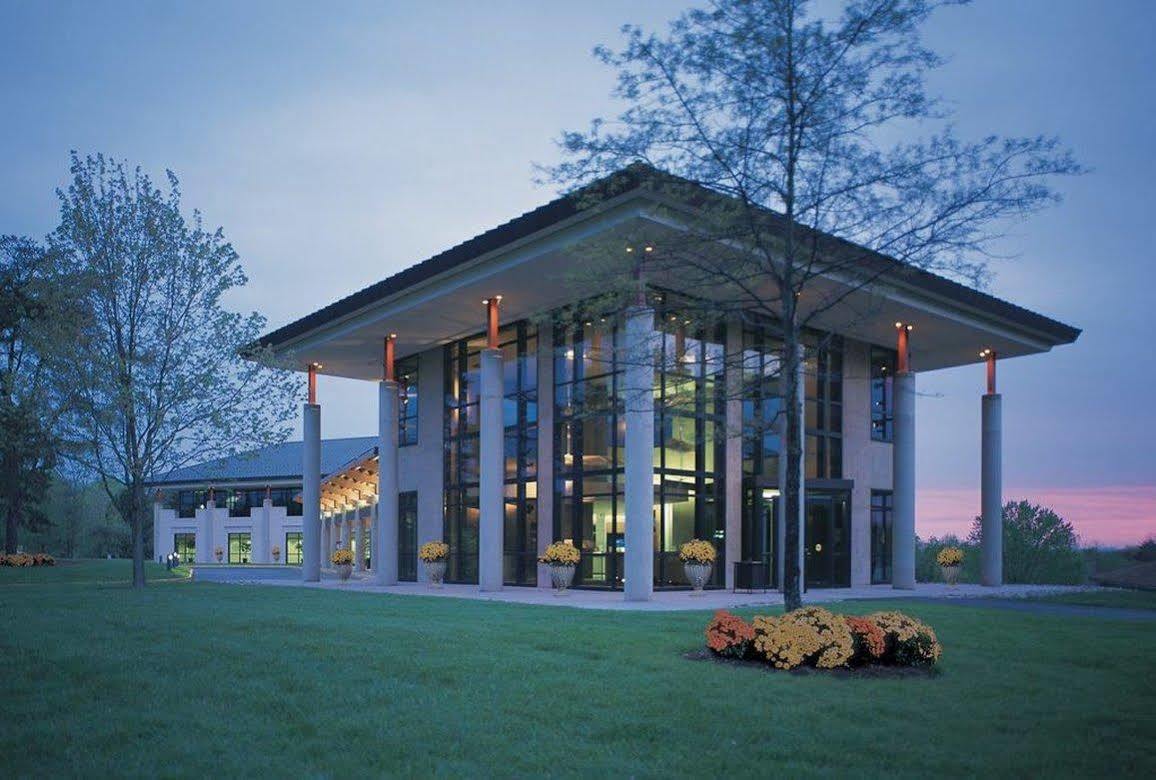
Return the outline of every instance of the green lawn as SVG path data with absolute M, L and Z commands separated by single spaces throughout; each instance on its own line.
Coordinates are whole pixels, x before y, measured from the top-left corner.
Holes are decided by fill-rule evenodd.
M 124 559 L 86 559 L 82 560 L 58 560 L 56 565 L 51 567 L 0 567 L 0 586 L 16 584 L 57 584 L 64 583 L 87 584 L 120 583 L 131 581 L 131 562 Z M 183 566 L 168 572 L 163 565 L 153 562 L 146 562 L 146 580 L 180 580 L 188 577 L 188 569 Z
M 0 702 L 0 744 L 5 776 L 372 776 L 377 775 L 790 776 L 818 774 L 954 776 L 965 775 L 1148 775 L 1156 771 L 1156 676 L 1151 672 L 1156 623 L 1064 618 L 911 602 L 904 609 L 934 624 L 947 650 L 935 678 L 869 679 L 778 673 L 683 660 L 681 654 L 700 645 L 707 614 L 619 613 L 327 591 L 175 582 L 138 592 L 116 585 L 47 584 L 0 588 L 0 640 L 8 681 Z M 864 613 L 887 605 L 855 602 L 847 610 Z
M 1156 610 L 1156 591 L 1144 591 L 1115 588 L 1108 590 L 1055 595 L 1044 597 L 1040 600 L 1056 603 L 1090 606 Z

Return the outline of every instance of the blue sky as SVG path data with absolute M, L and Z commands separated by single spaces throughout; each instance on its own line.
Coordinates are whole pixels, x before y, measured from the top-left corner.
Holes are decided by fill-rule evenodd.
M 555 193 L 534 185 L 531 163 L 553 161 L 558 132 L 616 110 L 608 95 L 614 76 L 589 56 L 594 43 L 615 41 L 623 21 L 658 27 L 688 4 L 653 0 L 647 2 L 79 3 L 0 2 L 0 232 L 44 235 L 57 220 L 54 188 L 66 182 L 68 149 L 123 157 L 158 175 L 167 166 L 181 176 L 186 203 L 223 227 L 243 258 L 251 283 L 230 302 L 261 311 L 277 326 L 549 200 Z M 1156 531 L 1156 405 L 1150 399 L 1156 383 L 1152 198 L 1156 131 L 1156 2 L 985 1 L 942 11 L 927 31 L 927 41 L 951 60 L 933 79 L 933 88 L 955 106 L 961 135 L 1059 133 L 1092 172 L 1062 185 L 1065 203 L 1017 228 L 1001 248 L 1016 259 L 998 262 L 991 292 L 1085 329 L 1076 346 L 1001 364 L 1005 425 L 1006 494 L 1051 502 L 1072 516 L 1086 540 L 1129 538 Z M 984 375 L 978 367 L 921 375 L 919 410 L 920 533 L 960 530 L 978 507 L 979 398 Z M 325 435 L 361 435 L 374 428 L 376 391 L 359 383 L 322 380 Z

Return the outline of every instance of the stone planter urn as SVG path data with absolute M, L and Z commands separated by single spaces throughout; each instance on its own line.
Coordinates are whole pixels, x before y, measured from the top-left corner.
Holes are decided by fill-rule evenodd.
M 446 560 L 438 560 L 436 561 L 427 561 L 424 563 L 430 588 L 440 588 L 442 587 L 447 565 Z
M 944 580 L 950 587 L 955 587 L 958 583 L 961 571 L 961 565 L 956 565 L 952 566 L 940 566 Z
M 336 567 L 342 583 L 348 581 L 352 572 L 352 564 L 338 564 Z
M 575 573 L 576 566 L 572 565 L 549 565 L 550 574 L 552 585 L 555 591 L 554 596 L 565 596 L 567 590 L 572 584 Z
M 713 569 L 713 564 L 705 563 L 688 562 L 684 562 L 684 570 L 687 579 L 693 587 L 693 591 L 691 595 L 698 596 L 703 595 L 704 587 L 709 580 Z
M 279 563 L 280 554 L 280 550 L 274 549 L 272 552 L 272 557 L 275 563 Z
M 222 562 L 223 558 L 223 551 L 219 549 L 215 551 L 215 558 L 218 563 Z

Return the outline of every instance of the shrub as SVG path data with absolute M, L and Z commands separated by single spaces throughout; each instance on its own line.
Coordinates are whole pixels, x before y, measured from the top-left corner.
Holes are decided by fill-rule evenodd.
M 0 553 L 0 566 L 15 567 L 55 566 L 55 560 L 53 556 L 45 553 L 35 553 L 31 554 L 23 553 L 10 554 Z
M 877 662 L 882 658 L 886 650 L 886 637 L 882 629 L 873 621 L 867 618 L 852 616 L 845 616 L 845 620 L 851 633 L 854 644 L 854 653 L 850 663 L 855 666 L 859 666 Z
M 1003 570 L 1005 583 L 1058 584 L 1079 584 L 1085 580 L 1084 561 L 1078 546 L 1078 537 L 1072 525 L 1049 508 L 1023 501 L 1006 503 L 1003 508 Z M 982 540 L 982 520 L 976 517 L 968 541 L 979 545 Z
M 330 557 L 330 560 L 333 565 L 350 565 L 353 563 L 354 559 L 353 553 L 349 550 L 343 549 L 338 549 L 333 552 Z
M 742 658 L 748 655 L 755 637 L 755 630 L 750 624 L 725 610 L 718 610 L 705 630 L 708 649 L 717 655 L 730 658 Z
M 834 668 L 847 665 L 854 654 L 854 640 L 844 618 L 819 607 L 807 607 L 786 614 L 778 618 L 757 616 L 754 621 L 756 651 L 777 668 L 790 669 L 806 664 L 822 668 Z
M 868 616 L 868 620 L 874 623 L 885 634 L 886 647 L 881 659 L 885 663 L 891 663 L 902 666 L 930 666 L 936 664 L 941 654 L 941 647 L 933 629 L 916 619 L 898 612 L 878 612 Z

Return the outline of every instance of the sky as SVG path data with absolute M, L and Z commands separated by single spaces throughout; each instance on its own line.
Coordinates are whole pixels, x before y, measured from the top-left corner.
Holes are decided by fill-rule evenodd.
M 167 167 L 181 178 L 185 204 L 222 228 L 242 257 L 250 284 L 230 297 L 230 306 L 264 313 L 272 329 L 554 198 L 556 191 L 536 184 L 532 165 L 556 161 L 558 134 L 619 110 L 609 96 L 614 74 L 591 57 L 593 44 L 616 42 L 623 22 L 659 28 L 689 4 L 659 0 L 431 2 L 31 2 L 0 0 L 0 232 L 44 236 L 58 221 L 55 189 L 66 184 L 69 149 L 123 158 L 159 177 Z M 1005 498 L 1048 504 L 1073 522 L 1085 543 L 1122 544 L 1156 534 L 1156 367 L 1152 204 L 1156 133 L 1156 4 L 1143 0 L 981 0 L 970 6 L 943 9 L 926 29 L 926 42 L 950 61 L 931 78 L 931 89 L 951 104 L 961 136 L 1059 134 L 1090 172 L 1060 184 L 1064 203 L 1016 227 L 1002 243 L 990 292 L 1085 330 L 1076 345 L 1002 363 Z M 981 365 L 920 375 L 917 411 L 917 531 L 923 536 L 965 532 L 978 507 Z M 367 383 L 321 378 L 325 436 L 367 435 L 376 426 L 376 388 Z

